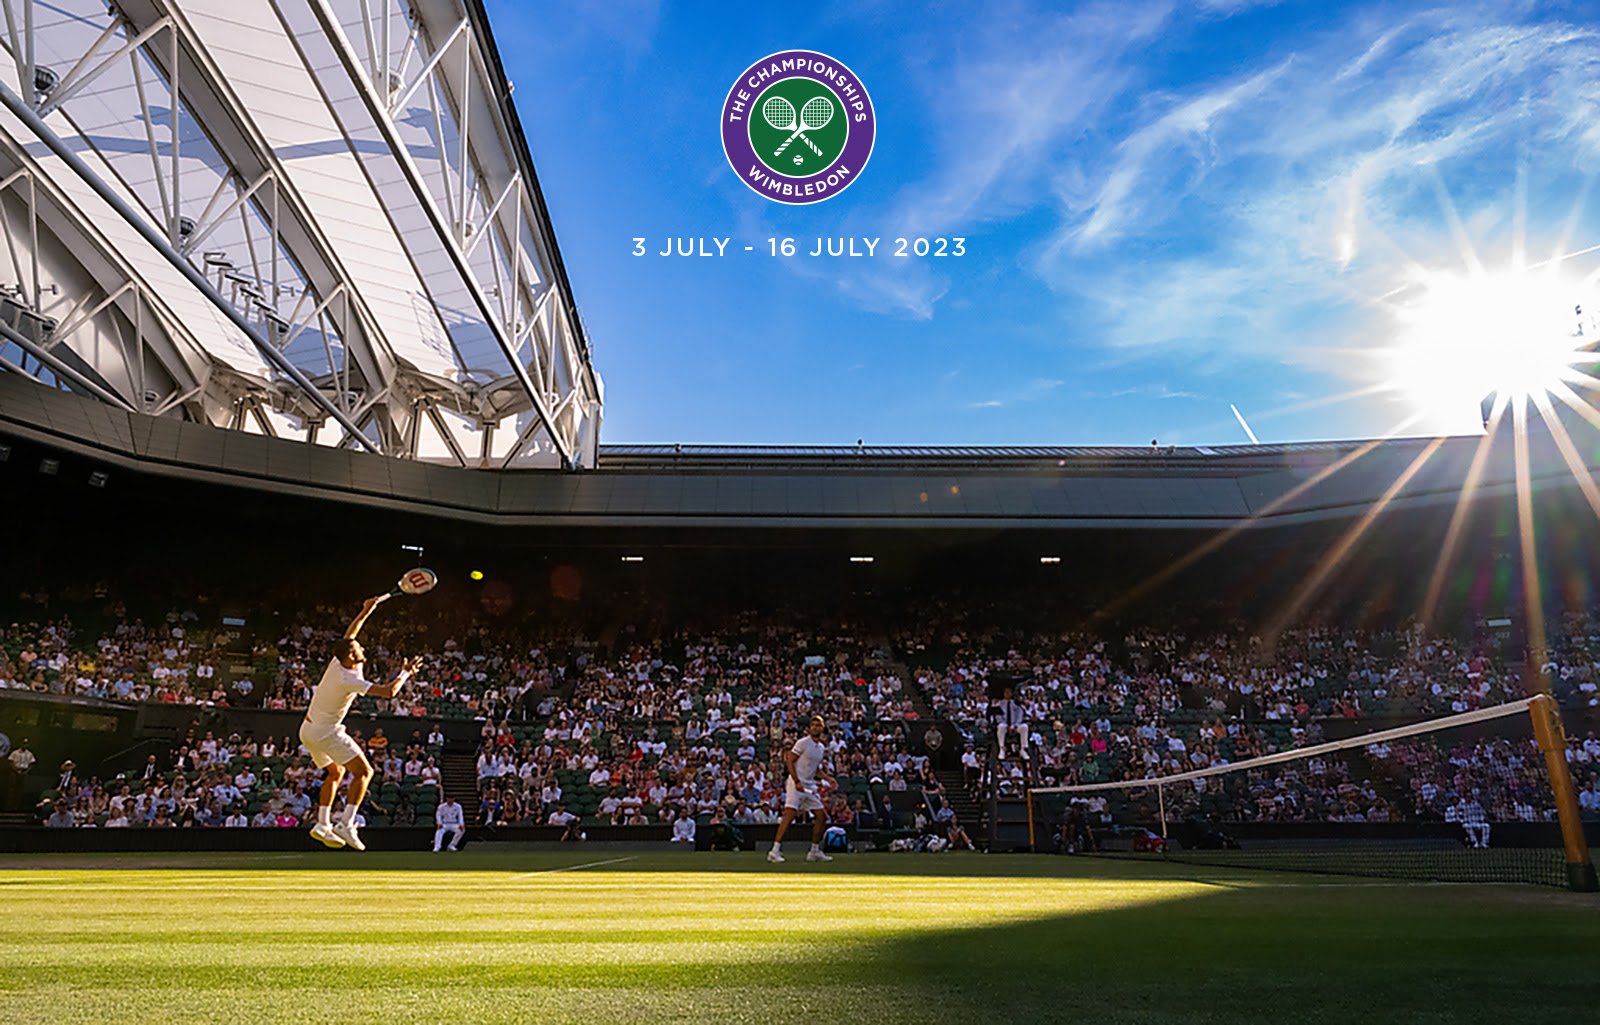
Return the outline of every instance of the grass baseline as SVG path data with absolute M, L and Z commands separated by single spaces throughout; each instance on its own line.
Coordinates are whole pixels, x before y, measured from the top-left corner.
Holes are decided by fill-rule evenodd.
M 0 858 L 7 928 L 0 937 L 0 1023 L 164 1021 L 780 1021 L 821 1016 L 867 1022 L 1101 1021 L 1509 1022 L 1540 1011 L 1587 1018 L 1600 1000 L 1600 914 L 1596 897 L 1528 886 L 1424 886 L 1185 865 L 1029 856 L 856 856 L 825 865 L 767 865 L 758 854 L 641 854 L 607 866 L 583 852 L 464 852 L 457 856 L 312 852 L 301 858 L 195 855 Z

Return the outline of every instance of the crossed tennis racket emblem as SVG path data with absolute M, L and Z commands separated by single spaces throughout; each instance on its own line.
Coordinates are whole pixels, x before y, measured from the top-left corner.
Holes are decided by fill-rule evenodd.
M 817 156 L 823 156 L 822 150 L 804 134 L 806 130 L 817 130 L 827 125 L 834 115 L 834 105 L 826 95 L 820 95 L 804 102 L 797 119 L 794 107 L 786 98 L 779 96 L 769 97 L 762 105 L 762 116 L 771 127 L 779 131 L 791 131 L 789 135 L 773 154 L 775 158 L 781 155 L 797 138 L 804 142 Z

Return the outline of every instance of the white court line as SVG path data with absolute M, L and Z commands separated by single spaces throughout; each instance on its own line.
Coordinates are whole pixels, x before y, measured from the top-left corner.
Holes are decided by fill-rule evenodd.
M 513 880 L 546 874 L 571 871 L 587 868 L 635 860 L 637 856 L 630 856 L 576 865 L 567 866 L 518 874 L 511 877 Z

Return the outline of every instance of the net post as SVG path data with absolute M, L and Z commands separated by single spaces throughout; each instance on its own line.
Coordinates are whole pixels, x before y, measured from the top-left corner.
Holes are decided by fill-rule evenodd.
M 1158 782 L 1157 786 L 1158 798 L 1158 811 L 1163 841 L 1167 840 L 1167 818 L 1165 810 L 1164 797 L 1164 786 Z
M 1585 837 L 1578 804 L 1566 757 L 1567 745 L 1558 705 L 1550 694 L 1538 694 L 1529 700 L 1529 709 L 1537 742 L 1545 758 L 1565 847 L 1569 887 L 1575 891 L 1594 892 L 1600 888 Z
M 1029 847 L 1030 852 L 1037 853 L 1035 837 L 1034 808 L 1034 789 L 1030 787 L 1026 790 L 1028 817 Z

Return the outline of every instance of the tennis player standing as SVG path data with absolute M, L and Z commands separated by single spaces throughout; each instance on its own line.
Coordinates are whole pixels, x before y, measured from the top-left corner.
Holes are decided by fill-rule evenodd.
M 809 811 L 813 813 L 812 844 L 807 856 L 807 861 L 832 861 L 820 848 L 826 825 L 826 815 L 816 780 L 819 770 L 825 779 L 833 779 L 822 766 L 826 750 L 821 741 L 825 726 L 822 716 L 812 716 L 806 735 L 801 736 L 784 756 L 788 771 L 785 804 L 773 845 L 767 856 L 769 862 L 780 863 L 785 860 L 781 852 L 781 842 L 789 826 L 796 816 Z
M 373 610 L 389 596 L 385 594 L 369 598 L 343 635 L 342 651 L 332 659 L 311 698 L 298 736 L 317 765 L 327 770 L 317 810 L 317 822 L 310 832 L 313 837 L 331 848 L 347 846 L 364 851 L 354 819 L 366 792 L 373 768 L 357 743 L 347 734 L 343 721 L 357 695 L 366 694 L 381 698 L 393 698 L 419 665 L 420 658 L 406 659 L 396 677 L 388 684 L 370 684 L 362 675 L 366 654 L 356 635 Z M 339 786 L 346 773 L 351 777 L 345 805 L 337 822 L 332 820 L 332 806 Z

